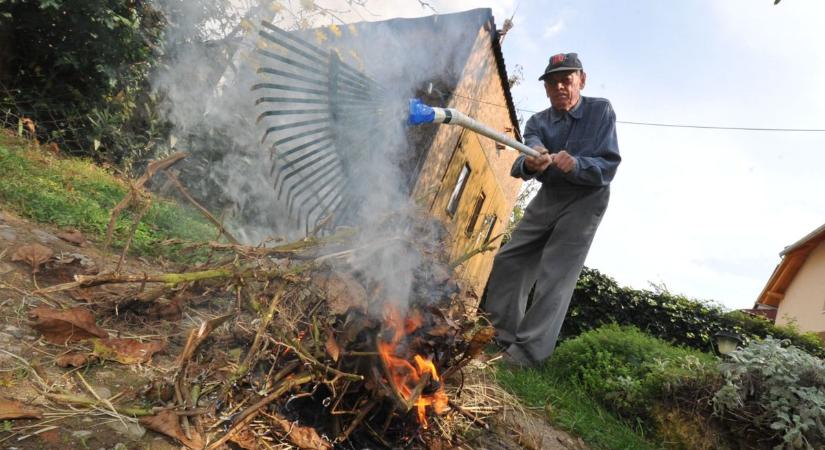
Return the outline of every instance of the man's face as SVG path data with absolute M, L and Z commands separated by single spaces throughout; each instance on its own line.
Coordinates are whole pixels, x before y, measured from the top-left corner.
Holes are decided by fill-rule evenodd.
M 580 91 L 585 87 L 586 75 L 583 71 L 575 70 L 570 71 L 556 72 L 549 75 L 544 79 L 545 90 L 553 108 L 560 112 L 566 112 L 573 108 L 579 100 L 580 96 Z

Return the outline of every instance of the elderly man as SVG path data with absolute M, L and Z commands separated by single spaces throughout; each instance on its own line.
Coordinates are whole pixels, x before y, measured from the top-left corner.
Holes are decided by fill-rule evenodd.
M 504 358 L 509 365 L 530 366 L 539 364 L 552 354 L 577 281 L 593 238 L 607 206 L 610 192 L 609 185 L 621 160 L 618 147 L 614 110 L 607 99 L 580 96 L 580 91 L 585 87 L 586 75 L 576 53 L 553 55 L 539 80 L 543 82 L 551 107 L 532 116 L 527 122 L 524 133 L 525 143 L 543 154 L 539 157 L 521 155 L 512 166 L 511 175 L 526 180 L 535 178 L 543 185 L 528 206 L 511 239 L 497 254 L 489 280 L 485 309 L 497 331 L 497 341 L 505 350 Z M 532 303 L 527 309 L 527 296 L 535 282 L 535 290 Z

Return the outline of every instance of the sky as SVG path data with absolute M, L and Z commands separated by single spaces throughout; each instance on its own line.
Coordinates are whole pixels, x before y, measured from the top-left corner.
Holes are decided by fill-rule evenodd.
M 506 18 L 513 17 L 514 27 L 504 39 L 503 52 L 509 70 L 523 66 L 524 81 L 513 89 L 514 101 L 525 119 L 550 105 L 538 78 L 552 53 L 578 52 L 588 76 L 584 95 L 609 98 L 620 121 L 753 128 L 825 129 L 825 26 L 825 3 L 820 0 L 784 0 L 776 6 L 772 0 L 695 0 L 678 2 L 594 0 L 489 0 L 426 0 L 439 14 L 483 7 L 492 8 L 499 28 Z M 615 278 L 620 284 L 646 290 L 655 285 L 692 298 L 714 302 L 730 309 L 751 308 L 780 259 L 779 252 L 825 222 L 825 132 L 777 132 L 657 127 L 618 123 L 618 134 L 623 161 L 611 188 L 611 201 L 585 264 Z M 371 0 L 359 19 L 373 20 L 434 14 L 415 0 Z

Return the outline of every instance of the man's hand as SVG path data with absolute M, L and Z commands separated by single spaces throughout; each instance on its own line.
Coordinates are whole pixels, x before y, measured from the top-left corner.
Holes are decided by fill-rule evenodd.
M 561 151 L 553 155 L 553 163 L 564 173 L 569 173 L 575 169 L 577 165 L 577 161 L 575 157 L 574 157 L 564 150 Z
M 542 154 L 538 157 L 535 157 L 527 155 L 524 161 L 524 167 L 532 173 L 540 174 L 544 172 L 553 162 L 555 155 L 551 155 L 546 148 L 539 146 L 535 146 L 532 148 Z

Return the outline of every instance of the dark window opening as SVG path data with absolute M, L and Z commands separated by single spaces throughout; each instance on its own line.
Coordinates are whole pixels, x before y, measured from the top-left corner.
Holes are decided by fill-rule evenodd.
M 457 179 L 449 201 L 446 210 L 450 217 L 453 217 L 458 208 L 459 203 L 468 179 L 471 171 L 469 165 L 465 164 L 462 169 Z
M 477 198 L 472 214 L 470 217 L 465 233 L 467 236 L 471 236 L 474 230 L 484 204 L 486 197 L 482 191 Z
M 489 242 L 495 227 L 497 220 L 497 215 L 493 214 L 488 216 L 485 222 L 487 226 L 487 230 L 483 242 L 485 243 Z

